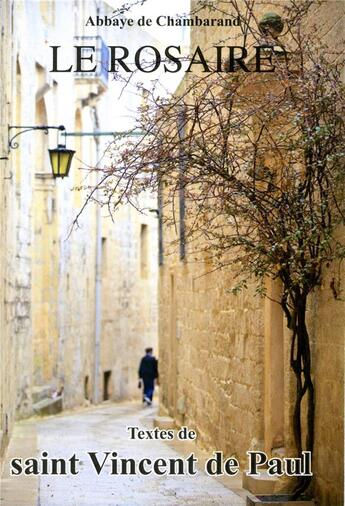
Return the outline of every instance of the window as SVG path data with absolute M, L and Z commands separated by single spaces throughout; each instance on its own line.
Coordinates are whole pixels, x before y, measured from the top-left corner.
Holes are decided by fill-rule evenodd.
M 89 377 L 87 374 L 84 378 L 84 398 L 87 400 L 89 400 L 90 397 L 89 392 Z
M 106 370 L 108 371 L 104 371 L 103 378 L 103 400 L 105 401 L 110 399 L 111 397 L 111 382 L 110 384 L 111 376 L 111 370 Z
M 102 243 L 101 241 L 102 247 L 102 257 L 101 255 L 102 261 L 102 276 L 105 277 L 106 277 L 107 273 L 107 241 L 106 237 L 102 237 Z
M 143 278 L 147 278 L 148 276 L 148 225 L 145 224 L 141 224 L 140 237 L 140 269 L 141 277 Z

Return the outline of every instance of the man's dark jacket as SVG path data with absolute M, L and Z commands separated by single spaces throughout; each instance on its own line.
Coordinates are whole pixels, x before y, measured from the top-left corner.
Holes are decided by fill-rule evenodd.
M 146 380 L 146 379 L 151 380 L 158 378 L 158 363 L 157 359 L 153 356 L 149 355 L 145 355 L 141 360 L 139 370 L 139 378 Z

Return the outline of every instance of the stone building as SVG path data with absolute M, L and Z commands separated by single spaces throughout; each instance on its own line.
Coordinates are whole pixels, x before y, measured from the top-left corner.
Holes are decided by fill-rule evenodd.
M 8 156 L 7 147 L 7 125 L 10 121 L 12 110 L 11 104 L 12 94 L 13 75 L 11 63 L 12 59 L 11 52 L 12 44 L 11 3 L 2 3 L 0 7 L 1 31 L 1 52 L 0 65 L 1 75 L 6 77 L 2 82 L 0 101 L 1 105 L 0 110 L 1 126 L 0 137 L 1 161 L 0 210 L 0 226 L 2 241 L 0 257 L 0 311 L 1 333 L 0 360 L 1 365 L 0 374 L 0 432 L 1 454 L 7 444 L 14 417 L 16 392 L 15 388 L 16 382 L 15 377 L 16 373 L 14 360 L 16 351 L 15 343 L 12 337 L 12 331 L 15 322 L 13 284 L 14 261 L 15 257 L 14 238 L 15 229 L 8 227 L 9 220 L 15 215 L 15 191 L 13 174 L 7 160 Z M 22 314 L 21 322 L 26 323 L 26 301 L 27 297 L 23 297 Z
M 260 449 L 271 455 L 285 455 L 293 446 L 291 420 L 294 379 L 289 366 L 290 337 L 280 305 L 254 296 L 254 286 L 249 283 L 247 290 L 236 296 L 227 289 L 233 285 L 233 272 L 231 268 L 211 272 L 214 266 L 206 261 L 196 261 L 181 226 L 182 219 L 188 219 L 188 200 L 182 204 L 176 200 L 175 209 L 185 209 L 185 217 L 177 217 L 178 228 L 163 226 L 161 239 L 165 253 L 159 272 L 159 333 L 161 372 L 161 414 L 170 415 L 177 425 L 186 425 L 197 430 L 199 444 L 209 451 L 220 450 L 227 456 L 236 455 L 245 466 L 246 451 Z M 309 313 L 312 330 L 312 355 L 316 392 L 316 408 L 315 447 L 313 465 L 315 494 L 322 506 L 340 506 L 343 502 L 343 478 L 344 318 L 344 302 L 334 300 L 330 288 L 331 274 L 325 278 L 322 288 L 315 294 Z M 343 40 L 345 14 L 343 1 L 334 1 L 314 6 L 306 29 L 317 29 L 329 46 L 336 47 Z M 225 28 L 191 28 L 191 47 L 209 48 L 218 41 L 224 42 L 229 34 Z M 257 17 L 272 9 L 272 2 L 260 2 L 255 7 Z M 280 287 L 269 282 L 268 293 L 273 299 Z M 213 17 L 220 17 L 225 2 L 211 2 L 220 8 Z M 177 241 L 180 250 L 174 250 L 170 245 Z M 176 93 L 183 93 L 183 82 Z M 199 11 L 198 16 L 206 16 L 205 11 Z M 236 31 L 233 36 L 232 43 L 236 42 Z M 168 208 L 163 208 L 163 213 L 169 213 Z M 184 198 L 181 191 L 179 199 Z
M 146 345 L 157 347 L 156 255 L 157 233 L 157 219 L 151 212 L 141 215 L 129 207 L 122 208 L 113 222 L 94 202 L 86 206 L 72 232 L 71 225 L 97 181 L 98 173 L 87 169 L 98 165 L 112 136 L 108 132 L 119 132 L 133 128 L 133 118 L 128 117 L 128 109 L 134 110 L 143 98 L 124 93 L 121 97 L 106 72 L 90 77 L 65 73 L 51 73 L 52 61 L 50 45 L 63 45 L 64 61 L 74 60 L 73 45 L 79 40 L 102 44 L 102 40 L 115 35 L 85 28 L 85 16 L 112 12 L 112 8 L 105 2 L 94 0 L 57 1 L 33 0 L 18 1 L 6 0 L 0 3 L 1 35 L 1 51 L 0 70 L 2 75 L 0 136 L 1 158 L 0 211 L 1 243 L 0 252 L 0 444 L 2 453 L 6 445 L 15 419 L 32 415 L 34 404 L 41 400 L 50 401 L 53 392 L 63 392 L 63 405 L 67 408 L 93 402 L 137 396 L 137 365 Z M 66 140 L 67 147 L 76 150 L 69 177 L 64 179 L 53 179 L 47 149 L 57 145 L 57 131 L 53 129 L 46 135 L 41 131 L 31 131 L 17 137 L 19 148 L 8 150 L 8 125 L 56 126 L 65 125 L 67 135 L 60 133 L 59 142 Z M 149 194 L 146 198 L 148 210 L 156 205 Z M 12 128 L 9 134 L 14 135 L 18 131 Z

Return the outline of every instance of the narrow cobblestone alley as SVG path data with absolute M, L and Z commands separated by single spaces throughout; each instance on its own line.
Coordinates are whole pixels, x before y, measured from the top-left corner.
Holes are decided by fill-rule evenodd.
M 101 473 L 97 475 L 86 452 L 116 451 L 121 458 L 135 457 L 137 461 L 144 458 L 150 459 L 184 457 L 192 449 L 187 446 L 193 444 L 179 442 L 169 443 L 147 440 L 130 440 L 126 426 L 138 426 L 145 429 L 152 428 L 155 409 L 143 409 L 136 403 L 121 403 L 101 406 L 39 420 L 27 427 L 27 431 L 37 431 L 37 443 L 38 452 L 46 451 L 50 457 L 69 459 L 74 453 L 80 459 L 79 474 L 64 476 L 42 476 L 37 480 L 38 498 L 30 502 L 29 495 L 24 492 L 26 485 L 32 488 L 32 477 L 9 477 L 3 481 L 4 487 L 1 504 L 5 506 L 20 505 L 31 506 L 36 503 L 41 506 L 114 506 L 118 505 L 135 506 L 150 504 L 150 506 L 181 505 L 216 505 L 241 506 L 245 504 L 244 499 L 215 479 L 208 476 L 199 470 L 195 476 L 123 476 L 109 475 L 110 465 L 106 463 Z M 28 437 L 23 430 L 22 441 Z M 12 446 L 12 456 L 17 452 Z M 103 461 L 103 455 L 99 454 L 99 460 Z M 8 473 L 8 461 L 5 467 Z

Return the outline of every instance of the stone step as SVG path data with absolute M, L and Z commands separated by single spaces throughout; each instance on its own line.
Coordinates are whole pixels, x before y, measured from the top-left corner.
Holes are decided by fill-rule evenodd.
M 257 495 L 262 494 L 273 494 L 277 490 L 276 488 L 279 484 L 279 477 L 270 476 L 265 470 L 260 470 L 258 476 L 249 476 L 243 473 L 242 482 L 242 486 L 247 490 L 253 494 Z
M 302 498 L 297 500 L 291 500 L 291 496 L 286 494 L 262 495 L 256 496 L 249 494 L 246 500 L 246 506 L 281 506 L 316 506 L 315 501 L 311 499 L 311 500 Z
M 53 392 L 53 388 L 49 385 L 41 385 L 39 386 L 34 386 L 32 390 L 32 398 L 33 404 L 35 404 L 42 400 L 46 398 L 50 398 L 52 396 Z
M 158 427 L 160 429 L 165 430 L 170 429 L 174 429 L 176 428 L 175 421 L 172 417 L 166 416 L 156 416 L 153 421 L 154 427 Z
M 47 415 L 57 414 L 63 410 L 63 400 L 62 396 L 58 396 L 55 398 L 46 398 L 41 400 L 33 405 L 33 407 L 34 413 L 42 416 Z

